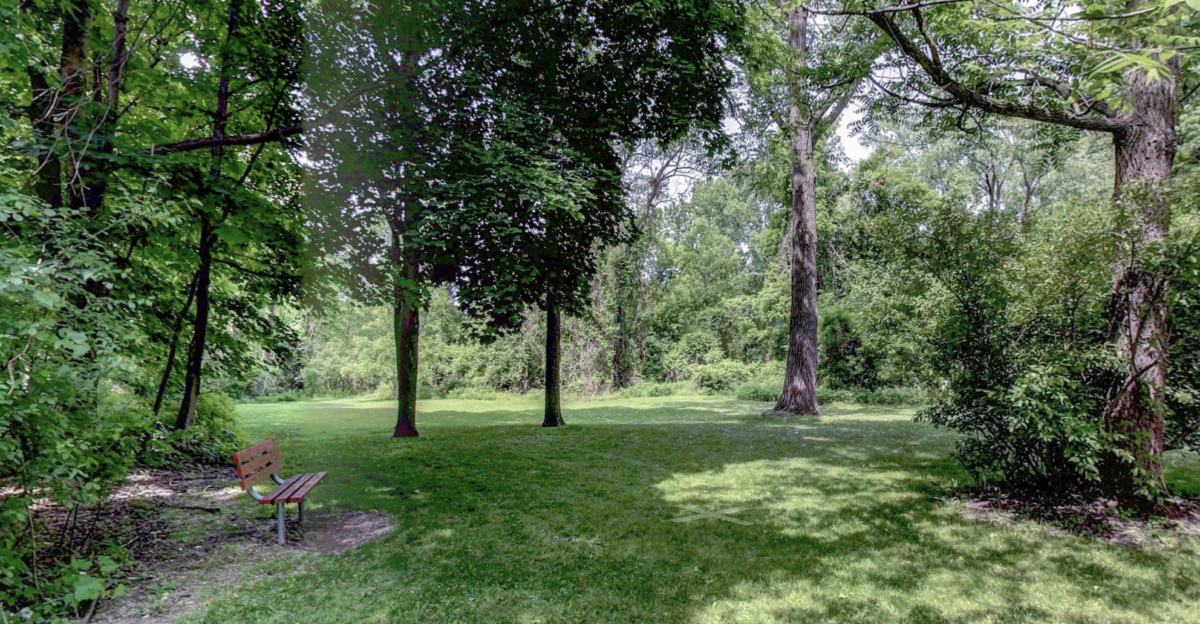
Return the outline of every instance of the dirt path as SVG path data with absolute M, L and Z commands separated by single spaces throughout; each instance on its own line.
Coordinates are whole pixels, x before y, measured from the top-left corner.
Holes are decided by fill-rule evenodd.
M 131 552 L 133 563 L 125 568 L 125 595 L 99 603 L 90 621 L 115 624 L 177 621 L 202 607 L 202 598 L 211 588 L 244 584 L 258 577 L 283 573 L 297 568 L 289 561 L 309 556 L 338 554 L 389 533 L 393 525 L 389 517 L 379 512 L 326 512 L 308 509 L 303 527 L 296 521 L 294 505 L 289 510 L 288 545 L 275 545 L 275 519 L 264 510 L 239 489 L 230 469 L 222 467 L 185 470 L 142 470 L 131 475 L 103 506 L 82 511 L 82 525 L 91 529 L 78 539 L 117 539 Z M 247 572 L 246 561 L 256 562 L 252 569 L 266 572 Z M 80 517 L 70 521 L 65 515 L 58 521 L 80 523 Z

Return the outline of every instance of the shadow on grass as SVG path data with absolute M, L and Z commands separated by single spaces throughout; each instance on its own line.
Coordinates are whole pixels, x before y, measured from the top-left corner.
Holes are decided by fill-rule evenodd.
M 778 420 L 747 415 L 742 403 L 667 399 L 656 404 L 582 405 L 572 409 L 579 423 L 556 431 L 525 424 L 439 428 L 435 435 L 401 441 L 365 434 L 329 440 L 306 438 L 291 441 L 296 470 L 327 470 L 329 475 L 312 500 L 315 506 L 385 510 L 398 520 L 394 536 L 340 557 L 319 560 L 303 572 L 216 598 L 202 616 L 203 621 L 752 622 L 1200 622 L 1199 560 L 1193 552 L 1121 547 L 1074 537 L 1053 535 L 1027 524 L 1001 526 L 967 520 L 957 505 L 937 500 L 942 486 L 965 475 L 949 457 L 954 438 L 880 408 L 846 409 L 837 418 Z M 709 518 L 674 523 L 688 513 L 680 505 L 728 513 L 749 526 Z M 281 592 L 294 598 L 273 604 L 268 595 Z

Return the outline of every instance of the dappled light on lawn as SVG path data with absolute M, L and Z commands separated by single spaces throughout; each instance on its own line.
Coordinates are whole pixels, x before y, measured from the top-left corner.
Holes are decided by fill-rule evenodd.
M 339 401 L 244 407 L 245 425 L 253 436 L 275 431 L 295 470 L 328 469 L 326 483 L 311 496 L 325 510 L 382 510 L 396 522 L 393 532 L 343 555 L 310 559 L 303 567 L 208 595 L 200 622 L 675 622 L 699 624 L 733 622 L 1200 622 L 1200 564 L 1195 539 L 1171 547 L 1114 545 L 1102 539 L 1076 537 L 1031 521 L 994 522 L 973 517 L 961 502 L 945 498 L 945 487 L 966 477 L 950 457 L 955 436 L 911 420 L 911 410 L 828 405 L 822 418 L 760 418 L 761 404 L 714 397 L 673 397 L 566 403 L 567 428 L 543 430 L 538 402 L 422 401 L 422 437 L 401 441 L 388 437 L 392 408 L 387 402 Z M 282 591 L 290 601 L 271 600 Z

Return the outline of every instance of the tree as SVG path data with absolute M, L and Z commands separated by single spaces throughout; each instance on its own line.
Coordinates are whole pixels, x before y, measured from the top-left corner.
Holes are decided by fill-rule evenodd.
M 22 2 L 18 16 L 32 18 L 31 41 L 23 70 L 29 86 L 29 140 L 20 142 L 34 164 L 29 176 L 34 194 L 49 207 L 72 207 L 72 218 L 96 246 L 124 248 L 121 279 L 102 282 L 89 278 L 84 288 L 101 298 L 134 291 L 165 305 L 149 306 L 138 321 L 150 336 L 172 335 L 154 403 L 156 413 L 168 391 L 184 315 L 195 301 L 195 321 L 186 364 L 185 396 L 176 419 L 177 428 L 187 428 L 195 411 L 211 313 L 210 290 L 215 262 L 235 270 L 246 294 L 289 297 L 298 287 L 299 222 L 263 209 L 263 189 L 285 198 L 287 169 L 265 145 L 282 140 L 286 133 L 242 132 L 248 126 L 297 125 L 297 111 L 288 99 L 295 81 L 300 45 L 298 4 L 283 1 L 265 8 L 253 2 L 201 3 L 179 11 L 122 0 L 107 8 L 103 3 L 72 0 L 58 3 Z M 264 319 L 258 311 L 243 307 L 230 317 L 242 331 Z M 192 120 L 213 128 L 209 138 L 166 142 L 189 133 Z M 221 158 L 227 147 L 257 145 L 245 162 Z M 267 163 L 272 173 L 252 178 L 252 167 Z M 216 101 L 208 112 L 194 105 L 206 95 Z M 203 163 L 194 156 L 208 148 L 214 160 Z M 179 69 L 179 59 L 186 54 L 196 67 Z M 187 111 L 171 117 L 158 114 L 160 110 Z M 241 258 L 217 257 L 236 248 Z M 183 32 L 185 24 L 199 31 L 193 38 Z M 253 242 L 245 231 L 266 235 Z M 24 233 L 32 239 L 40 234 L 32 229 Z M 186 299 L 181 313 L 172 310 Z M 150 360 L 154 350 L 138 358 Z M 235 308 L 246 302 L 228 301 Z
M 187 352 L 183 397 L 175 421 L 175 428 L 181 430 L 190 427 L 196 412 L 210 324 L 210 289 L 214 262 L 220 261 L 218 245 L 233 246 L 241 242 L 250 243 L 252 239 L 240 240 L 230 217 L 241 212 L 255 213 L 257 196 L 242 189 L 267 142 L 262 142 L 236 178 L 225 179 L 225 143 L 232 114 L 231 102 L 250 115 L 265 120 L 268 127 L 277 126 L 279 114 L 295 113 L 287 101 L 292 87 L 298 79 L 301 50 L 301 25 L 298 5 L 285 3 L 264 10 L 255 3 L 235 0 L 228 4 L 224 43 L 209 42 L 214 48 L 215 107 L 211 114 L 212 126 L 211 164 L 207 189 L 199 185 L 189 188 L 198 196 L 205 196 L 205 189 L 215 201 L 215 210 L 201 210 L 197 248 L 198 264 L 193 282 L 196 309 L 193 336 Z M 298 282 L 298 277 L 285 274 L 263 274 L 269 279 Z M 298 239 L 291 239 L 291 245 L 280 245 L 279 249 L 298 249 Z M 233 85 L 234 78 L 249 75 L 241 85 Z M 252 88 L 254 81 L 263 84 L 267 88 Z
M 577 195 L 578 210 L 548 212 L 543 231 L 545 244 L 531 245 L 533 262 L 544 266 L 536 302 L 548 314 L 546 425 L 561 424 L 557 368 L 558 313 L 584 310 L 589 280 L 596 270 L 595 253 L 598 244 L 615 244 L 632 231 L 621 223 L 630 219 L 617 182 L 622 171 L 615 147 L 649 139 L 668 145 L 693 127 L 714 146 L 720 143 L 719 122 L 724 111 L 721 99 L 731 78 L 724 64 L 724 54 L 740 43 L 741 19 L 736 5 L 704 1 L 643 6 L 581 2 L 541 15 L 535 28 L 519 20 L 503 22 L 509 28 L 491 43 L 501 43 L 497 51 L 516 44 L 507 55 L 493 53 L 495 58 L 517 57 L 528 62 L 528 68 L 500 73 L 496 84 L 545 116 L 540 118 L 557 130 L 591 190 Z M 616 78 L 616 85 L 599 86 Z
M 1063 0 L 1032 8 L 1003 2 L 980 5 L 939 1 L 878 8 L 862 8 L 850 3 L 839 14 L 863 15 L 895 45 L 885 63 L 896 77 L 874 83 L 890 98 L 946 112 L 958 127 L 969 130 L 981 123 L 980 114 L 1023 118 L 1112 136 L 1115 159 L 1114 195 L 1136 213 L 1137 233 L 1132 249 L 1153 249 L 1165 240 L 1171 222 L 1164 188 L 1171 175 L 1177 144 L 1175 125 L 1180 94 L 1194 77 L 1190 64 L 1199 17 L 1192 7 L 1179 2 L 1143 6 Z M 1110 457 L 1108 483 L 1128 497 L 1163 489 L 1162 466 L 1169 316 L 1167 281 L 1126 249 L 1115 261 L 1109 316 L 1110 330 L 1122 371 L 1111 383 L 1103 416 L 1111 434 L 1119 438 L 1132 463 Z
M 607 262 L 613 285 L 614 320 L 612 386 L 617 389 L 632 386 L 635 379 L 635 347 L 635 343 L 640 301 L 644 296 L 644 285 L 640 274 L 644 269 L 647 252 L 645 238 L 656 236 L 656 232 L 650 231 L 663 204 L 673 200 L 672 186 L 682 181 L 694 182 L 701 177 L 713 174 L 716 163 L 707 155 L 704 144 L 684 139 L 662 149 L 654 140 L 644 141 L 627 150 L 622 159 L 622 177 L 628 199 L 636 208 L 633 230 L 640 240 L 616 245 L 610 251 Z
M 707 1 L 648 6 L 581 0 L 569 3 L 489 3 L 404 9 L 390 18 L 367 21 L 376 39 L 358 42 L 368 61 L 392 71 L 351 71 L 351 80 L 389 82 L 381 125 L 359 131 L 355 149 L 374 161 L 367 171 L 391 170 L 368 181 L 369 193 L 341 191 L 339 196 L 358 206 L 372 205 L 354 223 L 372 222 L 384 201 L 402 208 L 386 212 L 392 259 L 404 259 L 394 272 L 398 305 L 397 340 L 401 403 L 413 403 L 418 304 L 423 287 L 449 281 L 463 309 L 485 321 L 479 328 L 487 336 L 515 327 L 528 305 L 553 313 L 579 311 L 588 276 L 595 272 L 594 244 L 619 240 L 626 211 L 621 200 L 615 144 L 647 137 L 670 141 L 695 124 L 712 134 L 722 111 L 720 95 L 728 73 L 722 62 L 725 47 L 737 39 L 741 21 L 734 8 Z M 401 406 L 397 436 L 412 428 L 412 409 Z M 327 254 L 336 266 L 355 245 L 334 245 Z M 383 167 L 374 156 L 378 139 L 394 140 L 383 153 Z M 362 225 L 350 237 L 370 241 L 370 227 Z M 438 275 L 422 276 L 422 266 L 445 267 Z M 687 89 L 677 88 L 685 79 L 700 82 Z
M 787 97 L 775 98 L 787 107 L 786 121 L 779 110 L 774 122 L 789 134 L 792 164 L 790 180 L 791 215 L 788 258 L 791 277 L 791 305 L 786 369 L 781 397 L 769 415 L 820 415 L 816 395 L 818 353 L 816 173 L 814 154 L 820 139 L 833 127 L 854 96 L 871 63 L 871 44 L 853 40 L 853 28 L 847 29 L 847 23 L 823 23 L 805 4 L 784 8 L 788 54 L 774 49 L 771 40 L 761 41 L 756 55 L 750 57 L 747 63 L 753 89 L 766 90 L 783 85 Z M 768 36 L 778 29 L 777 20 L 770 9 L 760 6 L 760 27 Z M 850 45 L 857 46 L 857 52 L 845 53 Z M 846 41 L 845 47 L 838 47 L 837 41 Z M 819 42 L 821 36 L 830 41 Z

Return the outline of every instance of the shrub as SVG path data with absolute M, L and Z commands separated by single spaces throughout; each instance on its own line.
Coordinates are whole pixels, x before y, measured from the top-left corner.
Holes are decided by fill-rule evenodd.
M 928 404 L 929 400 L 928 393 L 920 387 L 881 387 L 872 391 L 868 402 L 872 404 L 892 406 L 912 406 Z
M 494 390 L 490 388 L 474 386 L 462 386 L 450 390 L 447 394 L 447 398 L 461 400 L 493 400 L 512 397 L 512 393 Z
M 191 427 L 181 431 L 173 430 L 174 410 L 163 409 L 155 427 L 142 438 L 139 462 L 146 465 L 157 466 L 190 462 L 218 464 L 227 464 L 231 455 L 247 445 L 241 431 L 240 424 L 233 401 L 225 394 L 208 392 L 200 395 L 197 402 L 196 413 Z
M 781 391 L 782 383 L 774 384 L 770 384 L 759 381 L 752 381 L 741 384 L 736 390 L 735 397 L 740 400 L 750 401 L 771 402 L 778 400 Z
M 693 380 L 697 387 L 703 390 L 719 393 L 726 393 L 734 390 L 749 378 L 750 372 L 747 366 L 740 362 L 725 359 L 713 364 L 706 364 L 693 367 Z
M 818 323 L 820 354 L 818 375 L 823 382 L 834 388 L 876 388 L 879 384 L 879 367 L 883 355 L 861 333 L 861 321 L 849 306 L 837 303 L 822 307 Z
M 635 398 L 664 397 L 688 394 L 694 392 L 694 386 L 686 382 L 642 382 L 618 391 L 613 395 L 624 398 Z
M 312 397 L 303 390 L 290 390 L 275 394 L 251 396 L 242 396 L 237 401 L 238 404 L 261 404 L 276 403 L 295 402 L 307 400 Z

